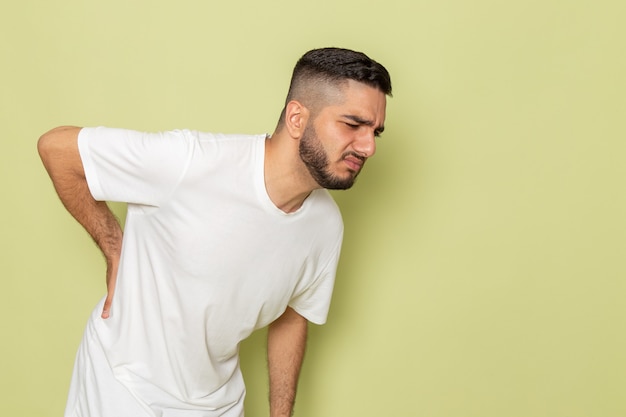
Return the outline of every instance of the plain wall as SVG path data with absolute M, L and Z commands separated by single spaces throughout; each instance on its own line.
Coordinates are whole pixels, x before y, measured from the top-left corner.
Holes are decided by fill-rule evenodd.
M 36 154 L 36 139 L 55 125 L 103 125 L 153 131 L 176 128 L 249 133 L 271 132 L 279 116 L 293 64 L 304 51 L 320 46 L 339 46 L 362 50 L 388 67 L 393 77 L 394 97 L 389 100 L 386 131 L 353 190 L 334 194 L 344 213 L 347 234 L 328 325 L 312 328 L 296 409 L 296 417 L 395 416 L 442 417 L 615 417 L 626 415 L 626 261 L 625 179 L 626 3 L 617 1 L 390 0 L 386 1 L 322 0 L 313 2 L 259 1 L 25 0 L 0 6 L 0 122 L 1 257 L 0 312 L 0 416 L 49 417 L 62 415 L 74 358 L 88 314 L 104 292 L 104 262 L 88 236 L 63 209 Z M 243 347 L 242 360 L 248 383 L 247 417 L 267 415 L 264 333 L 259 331 Z

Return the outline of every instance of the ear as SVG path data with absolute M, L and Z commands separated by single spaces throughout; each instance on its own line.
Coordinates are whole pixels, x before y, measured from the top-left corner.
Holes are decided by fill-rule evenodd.
M 285 126 L 291 137 L 295 139 L 300 139 L 305 129 L 309 118 L 310 112 L 303 104 L 296 100 L 288 102 L 285 109 Z

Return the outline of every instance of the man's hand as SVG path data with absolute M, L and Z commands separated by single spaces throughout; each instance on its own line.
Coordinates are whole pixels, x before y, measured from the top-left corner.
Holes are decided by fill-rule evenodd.
M 268 363 L 270 382 L 270 417 L 288 417 L 292 415 L 295 400 L 297 384 L 306 346 L 307 329 L 308 321 L 289 307 L 280 317 L 270 325 L 268 333 Z
M 110 311 L 115 289 L 119 264 L 119 253 L 118 256 L 112 260 L 107 260 L 107 272 L 106 276 L 107 296 L 104 303 L 103 310 L 101 316 L 104 320 L 110 317 Z
M 52 130 L 41 137 L 38 143 L 38 150 L 45 167 L 63 204 L 70 213 L 88 232 L 102 251 L 107 261 L 107 296 L 102 314 L 103 319 L 109 317 L 116 281 L 122 243 L 122 231 L 119 223 L 105 202 L 95 200 L 89 190 L 78 148 L 78 135 L 81 129 L 77 127 L 61 127 Z

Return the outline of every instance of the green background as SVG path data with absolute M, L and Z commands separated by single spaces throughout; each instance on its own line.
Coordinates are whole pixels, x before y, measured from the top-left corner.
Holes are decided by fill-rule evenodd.
M 626 241 L 625 198 L 626 116 L 626 3 L 620 1 L 368 0 L 268 1 L 27 0 L 0 5 L 0 115 L 2 127 L 0 162 L 2 201 L 0 320 L 0 416 L 62 416 L 73 360 L 87 316 L 104 291 L 104 264 L 95 246 L 59 203 L 36 153 L 36 140 L 44 131 L 61 124 L 114 126 L 153 131 L 175 128 L 252 133 L 271 132 L 279 115 L 293 64 L 303 52 L 314 47 L 339 46 L 362 50 L 388 67 L 396 90 L 388 105 L 387 129 L 378 143 L 378 151 L 352 191 L 334 193 L 345 217 L 346 238 L 328 325 L 312 328 L 296 409 L 296 417 L 395 416 L 442 417 L 614 417 L 626 415 Z M 261 331 L 244 344 L 242 360 L 248 384 L 247 416 L 267 416 L 264 335 Z M 121 217 L 125 207 L 114 206 Z

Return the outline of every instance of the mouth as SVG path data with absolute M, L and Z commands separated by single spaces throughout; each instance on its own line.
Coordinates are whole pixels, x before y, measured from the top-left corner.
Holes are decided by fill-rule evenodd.
M 351 153 L 343 157 L 343 160 L 348 167 L 350 171 L 357 173 L 361 170 L 363 165 L 364 165 L 366 158 L 356 154 Z

